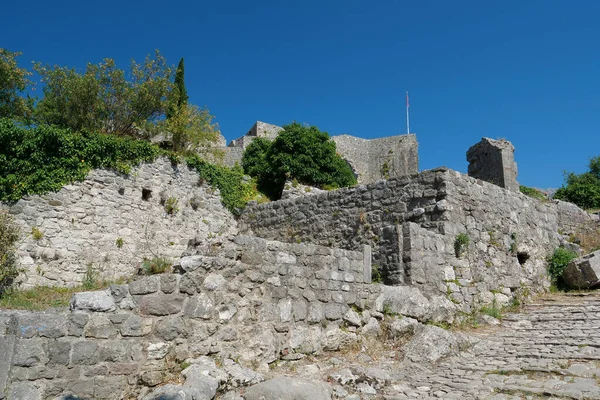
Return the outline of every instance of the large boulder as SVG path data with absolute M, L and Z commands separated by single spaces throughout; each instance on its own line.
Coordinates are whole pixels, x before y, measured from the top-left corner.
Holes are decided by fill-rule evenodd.
M 327 400 L 331 399 L 332 391 L 331 387 L 327 384 L 323 382 L 311 381 L 287 377 L 278 377 L 250 387 L 246 390 L 244 398 L 247 400 L 302 400 L 306 399 L 317 400 Z
M 595 287 L 600 285 L 600 250 L 574 260 L 565 268 L 562 277 L 564 281 L 570 288 L 577 289 L 586 289 Z

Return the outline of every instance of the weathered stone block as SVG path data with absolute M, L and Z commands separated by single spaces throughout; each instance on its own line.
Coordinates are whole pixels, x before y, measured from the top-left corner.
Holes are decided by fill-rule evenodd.
M 577 289 L 586 289 L 596 287 L 600 285 L 600 250 L 572 261 L 564 270 L 562 277 L 565 282 L 570 288 Z
M 70 360 L 71 343 L 66 341 L 52 341 L 47 343 L 48 366 L 67 365 L 69 364 Z
M 193 318 L 210 319 L 214 310 L 214 306 L 210 298 L 206 294 L 202 293 L 201 294 L 190 298 L 184 310 L 184 314 L 186 317 Z
M 182 309 L 185 296 L 178 294 L 150 294 L 146 295 L 140 296 L 138 301 L 140 313 L 144 315 L 154 315 L 161 316 L 179 313 Z
M 74 294 L 71 300 L 71 305 L 70 303 L 71 310 L 79 310 L 99 312 L 108 312 L 116 310 L 116 306 L 113 297 L 106 291 L 94 291 L 90 292 L 83 292 Z
M 77 365 L 93 365 L 98 362 L 99 354 L 99 348 L 98 344 L 92 341 L 81 341 L 73 343 L 72 349 L 71 363 Z
M 141 295 L 153 293 L 157 292 L 159 287 L 159 276 L 148 276 L 150 277 L 145 277 L 132 282 L 129 285 L 129 292 L 133 295 Z

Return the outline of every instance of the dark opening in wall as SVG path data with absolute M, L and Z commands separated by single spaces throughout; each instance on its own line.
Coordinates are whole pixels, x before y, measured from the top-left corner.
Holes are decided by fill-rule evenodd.
M 146 201 L 147 201 L 151 198 L 152 194 L 152 191 L 149 189 L 143 188 L 142 191 L 142 199 Z
M 530 258 L 529 254 L 525 252 L 518 252 L 517 255 L 518 261 L 520 265 L 524 265 L 526 261 Z
M 118 192 L 120 195 L 124 195 L 125 193 L 125 188 L 119 188 Z

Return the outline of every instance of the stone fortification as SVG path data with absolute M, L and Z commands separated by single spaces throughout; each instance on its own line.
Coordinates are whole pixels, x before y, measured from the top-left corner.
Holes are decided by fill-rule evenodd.
M 571 220 L 564 213 L 560 220 L 558 206 L 551 202 L 541 202 L 517 192 L 507 191 L 495 185 L 442 168 L 402 178 L 349 188 L 303 198 L 249 206 L 241 217 L 241 229 L 262 237 L 314 243 L 358 250 L 365 243 L 373 246 L 373 264 L 380 267 L 388 284 L 417 286 L 425 295 L 445 294 L 465 311 L 483 304 L 489 304 L 495 299 L 500 304 L 506 304 L 525 288 L 529 291 L 541 290 L 548 285 L 545 268 L 547 256 L 560 244 L 559 230 Z M 469 242 L 457 247 L 459 235 Z
M 515 192 L 519 192 L 519 185 L 517 181 L 517 165 L 514 159 L 514 146 L 508 141 L 504 139 L 499 140 L 495 140 L 487 138 L 483 138 L 480 142 L 471 147 L 467 152 L 468 170 L 468 175 L 486 181 Z
M 358 183 L 362 184 L 375 182 L 380 180 L 400 177 L 413 174 L 418 172 L 418 143 L 414 134 L 409 134 L 368 140 L 348 135 L 341 135 L 332 137 L 336 144 L 337 152 L 350 164 L 358 178 Z
M 414 134 L 408 134 L 368 140 L 348 135 L 332 136 L 337 148 L 337 152 L 349 163 L 355 174 L 359 183 L 371 183 L 383 179 L 395 178 L 412 174 L 418 172 L 418 143 Z M 246 135 L 232 141 L 226 149 L 224 164 L 232 167 L 236 163 L 241 164 L 243 152 L 256 137 L 261 137 L 271 140 L 275 139 L 277 135 L 283 128 L 278 126 L 257 121 Z
M 201 183 L 197 173 L 184 165 L 172 165 L 168 159 L 160 159 L 153 163 L 141 165 L 132 169 L 130 175 L 104 170 L 93 170 L 84 181 L 65 186 L 59 192 L 25 198 L 10 207 L 6 206 L 22 229 L 23 237 L 18 250 L 21 265 L 25 270 L 23 275 L 25 288 L 37 285 L 68 286 L 80 284 L 86 275 L 92 274 L 97 278 L 113 279 L 131 276 L 141 264 L 143 258 L 166 257 L 172 261 L 176 260 L 187 247 L 190 239 L 214 237 L 236 232 L 236 223 L 231 214 L 221 204 L 219 191 Z M 176 201 L 174 213 L 167 213 L 167 201 Z
M 17 398 L 15 393 L 27 393 L 31 400 L 70 394 L 80 398 L 111 399 L 135 398 L 152 387 L 174 379 L 181 361 L 210 354 L 240 368 L 233 360 L 258 366 L 278 360 L 281 355 L 299 356 L 347 346 L 357 340 L 356 330 L 371 319 L 366 313 L 365 323 L 349 306 L 363 308 L 378 295 L 379 286 L 366 283 L 370 278 L 370 258 L 367 253 L 303 244 L 291 244 L 239 236 L 233 242 L 225 241 L 209 250 L 182 258 L 174 267 L 178 273 L 149 276 L 125 285 L 113 285 L 105 291 L 77 293 L 73 298 L 70 311 L 51 311 L 44 313 L 0 310 L 0 394 L 7 387 L 8 398 Z M 352 319 L 352 331 L 339 329 L 345 317 Z

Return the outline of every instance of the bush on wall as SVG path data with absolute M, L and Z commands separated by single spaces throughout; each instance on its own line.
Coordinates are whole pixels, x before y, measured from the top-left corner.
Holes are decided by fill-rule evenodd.
M 328 134 L 313 126 L 309 127 L 295 122 L 284 126 L 282 131 L 272 143 L 260 138 L 255 139 L 248 147 L 244 153 L 242 163 L 245 172 L 257 179 L 259 190 L 266 194 L 272 199 L 280 199 L 286 179 L 294 179 L 303 184 L 321 187 L 339 188 L 355 184 L 356 180 L 350 167 L 336 152 L 335 142 L 331 140 Z

